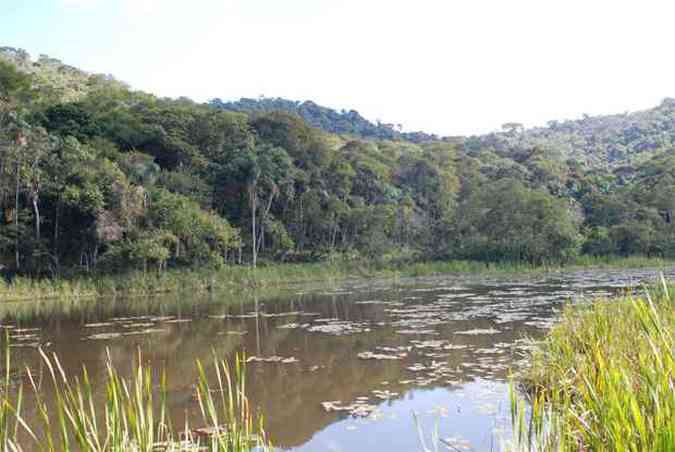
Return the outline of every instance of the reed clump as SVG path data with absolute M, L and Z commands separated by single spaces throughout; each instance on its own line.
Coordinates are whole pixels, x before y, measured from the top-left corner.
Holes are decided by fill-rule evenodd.
M 512 394 L 512 418 L 514 422 L 515 450 L 556 451 L 588 451 L 665 452 L 675 450 L 675 368 L 673 330 L 675 323 L 675 307 L 673 291 L 664 285 L 643 296 L 632 296 L 617 300 L 598 301 L 590 305 L 565 308 L 561 321 L 533 354 L 531 367 L 524 376 L 522 384 L 529 403 Z
M 216 385 L 209 384 L 203 364 L 197 361 L 199 376 L 196 386 L 196 395 L 203 416 L 199 426 L 184 425 L 181 429 L 175 429 L 167 413 L 167 384 L 165 376 L 153 378 L 151 369 L 142 365 L 140 357 L 132 378 L 124 379 L 108 359 L 106 365 L 106 388 L 104 400 L 95 399 L 92 385 L 86 368 L 77 378 L 65 374 L 57 356 L 47 354 L 40 350 L 47 377 L 37 376 L 26 370 L 26 388 L 12 381 L 9 347 L 5 347 L 4 377 L 0 385 L 0 451 L 38 450 L 48 452 L 79 450 L 85 452 L 129 451 L 133 452 L 178 451 L 244 452 L 270 450 L 271 446 L 266 439 L 262 419 L 253 413 L 245 393 L 244 360 L 237 356 L 234 366 L 214 358 L 212 364 L 216 378 Z M 52 385 L 56 398 L 48 403 L 42 396 L 42 387 L 47 384 Z M 38 414 L 31 425 L 21 415 L 27 408 Z

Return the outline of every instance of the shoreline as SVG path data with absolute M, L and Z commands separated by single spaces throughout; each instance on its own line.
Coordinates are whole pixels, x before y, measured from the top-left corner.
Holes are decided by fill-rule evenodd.
M 288 287 L 293 284 L 343 281 L 351 279 L 396 278 L 410 278 L 457 274 L 461 275 L 472 274 L 529 274 L 618 269 L 660 268 L 675 267 L 675 260 L 668 260 L 635 256 L 623 258 L 593 258 L 583 257 L 564 265 L 559 264 L 536 266 L 517 263 L 488 263 L 472 261 L 439 261 L 391 264 L 358 261 L 352 262 L 344 261 L 303 264 L 276 264 L 255 268 L 240 266 L 225 267 L 221 270 L 196 269 L 170 270 L 160 273 L 133 272 L 114 275 L 87 275 L 58 279 L 37 279 L 19 276 L 10 284 L 0 279 L 0 302 L 21 302 L 116 297 L 139 297 L 188 291 L 194 293 L 217 292 L 239 293 L 253 290 Z

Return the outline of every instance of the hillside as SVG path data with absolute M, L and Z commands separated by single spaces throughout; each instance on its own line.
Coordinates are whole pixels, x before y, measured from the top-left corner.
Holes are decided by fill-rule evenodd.
M 70 102 L 79 100 L 85 96 L 91 91 L 102 87 L 114 85 L 122 88 L 126 88 L 125 84 L 116 80 L 111 75 L 93 74 L 65 64 L 57 59 L 44 55 L 40 55 L 37 60 L 33 60 L 29 54 L 24 50 L 11 47 L 0 47 L 0 59 L 12 63 L 21 71 L 32 75 L 32 81 L 33 89 L 38 92 L 40 100 L 59 101 Z
M 210 105 L 224 110 L 256 115 L 257 114 L 279 111 L 295 114 L 301 117 L 311 125 L 331 133 L 371 139 L 398 140 L 405 140 L 417 143 L 438 140 L 437 136 L 422 132 L 402 132 L 399 125 L 378 123 L 374 123 L 366 119 L 354 110 L 344 111 L 337 111 L 333 109 L 321 106 L 311 101 L 300 102 L 279 98 L 269 98 L 251 99 L 243 98 L 238 101 L 230 102 L 225 102 L 219 99 L 210 100 Z
M 641 162 L 660 150 L 671 148 L 675 142 L 675 99 L 666 98 L 659 106 L 648 110 L 607 116 L 587 116 L 575 120 L 549 121 L 548 126 L 526 129 L 516 123 L 506 123 L 501 131 L 472 137 L 445 139 L 464 143 L 468 152 L 489 148 L 498 154 L 511 156 L 537 148 L 563 159 L 573 159 L 590 167 L 616 167 Z M 371 122 L 354 110 L 338 112 L 310 101 L 300 102 L 279 98 L 243 99 L 233 102 L 224 102 L 219 99 L 212 100 L 209 104 L 225 110 L 255 115 L 275 111 L 282 111 L 299 115 L 310 124 L 327 132 L 370 139 L 403 140 L 418 143 L 441 140 L 439 136 L 422 132 L 401 132 L 399 126 Z
M 44 56 L 34 61 L 23 51 L 5 48 L 0 51 L 0 264 L 19 272 L 42 276 L 90 272 L 122 272 L 132 269 L 186 268 L 330 259 L 375 260 L 387 263 L 426 259 L 462 259 L 539 263 L 568 261 L 581 254 L 675 256 L 675 152 L 673 148 L 673 100 L 645 112 L 552 123 L 547 128 L 525 130 L 513 123 L 503 132 L 463 139 L 408 139 L 390 126 L 371 124 L 355 112 L 335 112 L 310 103 L 299 104 L 278 99 L 243 101 L 226 109 L 216 101 L 204 105 L 185 98 L 167 99 L 136 91 L 108 76 L 93 75 Z M 313 114 L 314 123 L 302 118 Z
M 584 116 L 580 119 L 548 121 L 547 126 L 527 129 L 516 123 L 506 123 L 501 131 L 478 136 L 443 138 L 424 132 L 402 132 L 400 125 L 375 123 L 365 118 L 355 110 L 339 111 L 308 101 L 301 102 L 280 98 L 263 98 L 256 99 L 243 98 L 237 101 L 226 102 L 220 99 L 212 99 L 208 104 L 215 108 L 254 116 L 277 111 L 298 115 L 312 126 L 333 134 L 349 137 L 377 140 L 407 141 L 418 144 L 442 140 L 463 144 L 468 153 L 488 149 L 504 157 L 517 159 L 519 154 L 539 149 L 562 160 L 571 159 L 593 168 L 613 168 L 640 163 L 662 150 L 671 148 L 675 142 L 675 99 L 666 97 L 660 105 L 648 110 L 604 116 Z M 26 51 L 9 47 L 0 47 L 0 58 L 10 61 L 23 71 L 33 74 L 35 86 L 42 91 L 41 96 L 68 102 L 80 99 L 90 91 L 106 86 L 127 87 L 109 75 L 91 74 L 44 55 L 33 61 Z
M 604 116 L 585 116 L 579 120 L 550 121 L 546 127 L 523 129 L 517 124 L 506 124 L 503 132 L 468 138 L 465 145 L 469 151 L 488 147 L 499 153 L 510 155 L 524 150 L 536 148 L 587 164 L 592 167 L 614 167 L 638 163 L 647 159 L 652 155 L 662 150 L 671 149 L 675 143 L 675 99 L 667 98 L 658 106 L 644 111 Z

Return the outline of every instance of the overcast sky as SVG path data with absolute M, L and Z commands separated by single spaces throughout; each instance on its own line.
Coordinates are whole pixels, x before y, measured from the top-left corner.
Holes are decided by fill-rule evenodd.
M 187 96 L 199 101 L 217 97 L 230 100 L 261 95 L 313 101 L 334 108 L 356 109 L 369 119 L 402 124 L 406 130 L 422 130 L 447 135 L 480 133 L 498 129 L 502 123 L 515 121 L 538 126 L 551 119 L 579 118 L 582 114 L 616 113 L 650 108 L 666 97 L 675 97 L 675 0 L 291 0 L 0 0 L 0 45 L 25 48 L 34 56 L 44 53 L 91 72 L 109 73 L 135 87 L 163 96 Z

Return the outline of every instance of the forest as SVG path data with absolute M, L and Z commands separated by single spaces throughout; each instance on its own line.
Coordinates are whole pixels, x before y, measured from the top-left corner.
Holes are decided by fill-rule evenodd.
M 355 112 L 338 112 L 306 102 L 302 104 L 281 99 L 196 103 L 187 98 L 168 99 L 137 91 L 109 76 L 90 74 L 43 55 L 34 61 L 24 50 L 0 47 L 0 268 L 21 274 L 52 277 L 82 273 L 248 265 L 340 259 L 391 262 L 454 259 L 490 262 L 563 263 L 582 255 L 675 257 L 675 150 L 675 99 L 665 99 L 659 106 L 647 111 L 548 123 L 546 127 L 527 129 L 516 123 L 505 124 L 502 131 L 482 136 L 443 138 L 421 133 L 407 135 L 394 126 L 370 123 Z

